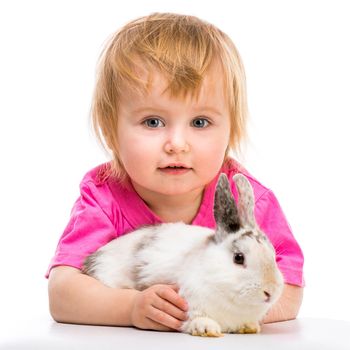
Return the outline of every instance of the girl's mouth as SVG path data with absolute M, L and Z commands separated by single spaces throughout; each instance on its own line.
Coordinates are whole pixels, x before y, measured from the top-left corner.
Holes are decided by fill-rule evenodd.
M 172 164 L 167 166 L 159 168 L 160 171 L 165 174 L 172 175 L 180 175 L 188 173 L 192 169 L 184 165 L 172 165 Z

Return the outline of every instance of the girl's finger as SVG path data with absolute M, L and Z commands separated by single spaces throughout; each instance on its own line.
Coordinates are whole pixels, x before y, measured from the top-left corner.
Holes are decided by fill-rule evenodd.
M 166 326 L 151 319 L 152 318 L 147 317 L 146 320 L 145 328 L 143 329 L 150 329 L 160 331 L 174 331 L 174 329 Z
M 159 297 L 153 301 L 152 306 L 159 310 L 160 310 L 173 317 L 177 319 L 178 320 L 183 321 L 187 320 L 187 313 L 176 306 L 165 299 L 163 299 Z
M 166 300 L 177 307 L 178 308 L 184 311 L 188 311 L 188 307 L 187 303 L 175 290 L 173 285 L 171 285 L 170 288 L 161 288 L 156 292 L 158 296 L 162 299 Z
M 180 330 L 182 325 L 182 322 L 174 317 L 159 309 L 155 307 L 152 307 L 148 313 L 147 318 L 148 318 L 156 323 L 171 329 L 174 330 Z

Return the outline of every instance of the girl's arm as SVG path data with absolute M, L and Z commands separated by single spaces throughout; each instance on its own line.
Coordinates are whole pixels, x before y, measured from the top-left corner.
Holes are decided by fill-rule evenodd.
M 65 266 L 60 266 L 52 269 L 49 279 L 49 293 L 50 311 L 53 318 L 58 322 L 85 324 L 131 326 L 147 329 L 166 330 L 179 329 L 186 318 L 186 312 L 187 306 L 184 300 L 178 295 L 176 286 L 162 285 L 153 286 L 143 291 L 139 291 L 132 289 L 120 289 L 107 287 L 97 280 L 82 273 L 76 268 Z
M 303 289 L 304 288 L 292 285 L 286 284 L 285 283 L 283 292 L 279 300 L 273 306 L 268 313 L 263 322 L 266 323 L 276 322 L 290 320 L 296 318 L 300 308 L 302 302 L 303 296 Z
M 176 292 L 176 286 L 160 285 L 153 286 L 141 292 L 133 289 L 119 289 L 107 287 L 95 279 L 82 273 L 76 268 L 65 266 L 61 266 L 52 269 L 49 280 L 49 298 L 51 315 L 57 322 L 104 325 L 133 326 L 145 329 L 168 330 L 180 329 L 182 323 L 186 318 L 187 304 Z M 284 290 L 280 298 L 264 319 L 264 323 L 283 321 L 296 318 L 302 301 L 303 288 L 291 285 L 285 284 Z

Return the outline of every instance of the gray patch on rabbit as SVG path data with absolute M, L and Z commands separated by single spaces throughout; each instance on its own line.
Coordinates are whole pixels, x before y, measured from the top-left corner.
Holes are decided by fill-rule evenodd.
M 96 252 L 88 256 L 85 260 L 83 264 L 82 273 L 92 276 L 94 276 L 96 271 L 96 264 L 100 255 L 102 255 L 102 252 L 98 251 L 96 251 Z
M 137 290 L 142 290 L 148 288 L 149 286 L 144 284 L 140 282 L 141 278 L 141 274 L 143 269 L 148 263 L 147 261 L 143 261 L 137 259 L 135 264 L 132 269 L 131 274 L 132 272 L 132 280 L 136 281 L 135 282 L 135 285 Z M 146 236 L 144 240 L 138 243 L 135 247 L 133 251 L 134 256 L 137 256 L 142 250 L 146 249 L 153 244 L 153 242 L 157 239 L 158 235 L 158 229 L 160 225 L 157 225 L 154 229 L 151 235 Z
M 140 251 L 145 249 L 149 247 L 156 239 L 158 235 L 158 232 L 157 232 L 160 225 L 156 225 L 158 226 L 152 226 L 152 234 L 145 236 L 144 240 L 141 241 L 137 244 L 136 245 L 133 251 L 134 256 L 135 255 L 139 253 Z
M 217 230 L 219 234 L 216 238 L 221 237 L 220 233 L 222 230 L 222 234 L 226 233 L 233 233 L 238 231 L 241 227 L 241 222 L 239 216 L 237 207 L 235 201 L 231 192 L 230 185 L 227 177 L 223 172 L 219 178 L 217 185 L 215 194 L 214 207 L 214 214 L 215 220 L 217 224 Z
M 247 231 L 241 234 L 240 238 L 246 237 L 246 236 L 253 239 L 256 239 L 257 242 L 261 244 L 264 240 L 265 243 L 266 239 L 266 236 L 260 232 Z
M 256 224 L 254 212 L 254 208 L 255 200 L 253 188 L 248 180 L 243 174 L 238 173 L 234 175 L 233 179 L 235 183 L 239 195 L 238 206 L 238 212 L 241 222 L 242 226 L 247 226 L 252 228 L 256 228 Z
M 245 231 L 238 235 L 232 242 L 232 244 L 234 248 L 234 252 L 236 252 L 235 249 L 238 249 L 236 245 L 236 242 L 246 237 L 253 239 L 254 239 L 258 242 L 256 243 L 262 244 L 262 243 L 267 241 L 266 237 L 263 233 L 259 232 L 255 232 L 248 230 L 250 231 Z

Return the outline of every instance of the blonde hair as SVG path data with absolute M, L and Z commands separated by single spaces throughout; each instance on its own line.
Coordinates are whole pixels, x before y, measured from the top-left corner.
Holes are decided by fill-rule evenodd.
M 136 73 L 136 68 L 141 64 L 150 70 L 156 69 L 168 79 L 168 91 L 175 96 L 197 93 L 200 88 L 203 78 L 214 62 L 221 65 L 225 89 L 230 110 L 231 122 L 230 139 L 226 155 L 231 151 L 239 151 L 241 142 L 246 134 L 246 121 L 248 113 L 246 97 L 246 88 L 244 68 L 239 54 L 230 38 L 215 26 L 196 17 L 169 13 L 156 13 L 131 21 L 114 34 L 105 47 L 100 57 L 97 79 L 92 104 L 92 119 L 95 132 L 102 144 L 113 153 L 112 174 L 120 178 L 125 178 L 126 174 L 118 154 L 117 126 L 119 101 L 125 87 L 129 87 L 145 93 L 149 87 L 149 83 L 140 79 Z

